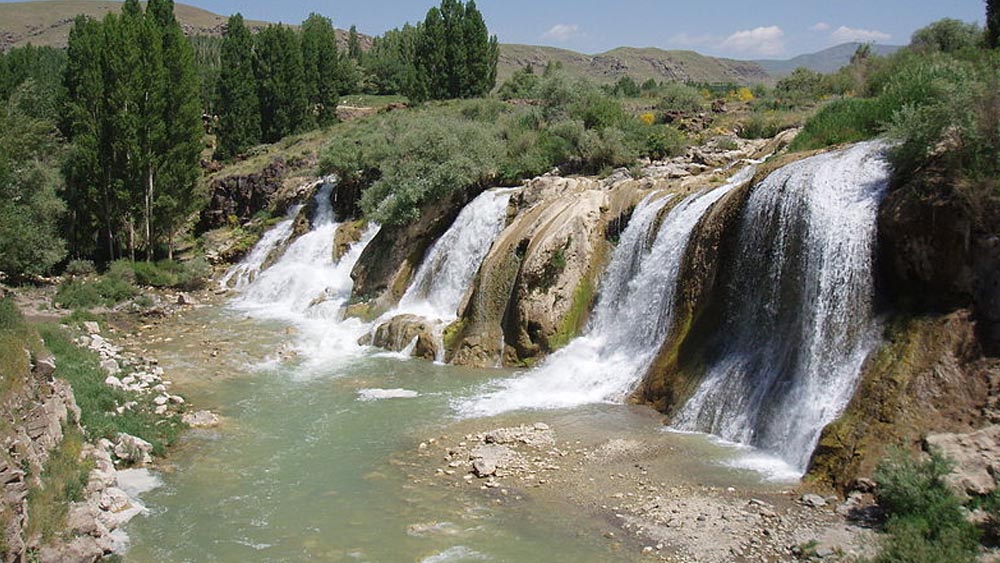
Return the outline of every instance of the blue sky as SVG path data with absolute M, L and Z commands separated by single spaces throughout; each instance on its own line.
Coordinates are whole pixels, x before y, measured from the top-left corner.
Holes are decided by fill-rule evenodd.
M 476 0 L 492 31 L 504 42 L 552 45 L 589 53 L 601 52 L 622 45 L 641 47 L 686 48 L 713 55 L 741 58 L 784 58 L 855 40 L 905 45 L 914 30 L 943 17 L 983 22 L 984 0 L 707 0 L 554 0 Z M 255 0 L 184 0 L 189 3 L 226 15 L 239 11 L 250 19 L 297 22 L 313 11 L 332 17 L 338 28 L 356 24 L 363 33 L 377 34 L 408 21 L 418 21 L 437 0 Z

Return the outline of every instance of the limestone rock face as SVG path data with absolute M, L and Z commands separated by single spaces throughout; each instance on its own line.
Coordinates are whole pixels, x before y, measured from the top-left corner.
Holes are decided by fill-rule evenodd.
M 372 337 L 371 345 L 397 352 L 405 350 L 416 338 L 416 344 L 412 352 L 412 356 L 431 360 L 435 360 L 437 347 L 434 333 L 435 327 L 431 322 L 419 316 L 406 314 L 395 317 L 377 327 Z
M 364 229 L 365 225 L 363 221 L 351 221 L 340 225 L 337 229 L 334 236 L 334 253 L 333 258 L 335 262 L 340 260 L 348 251 L 352 245 L 360 240 L 364 233 Z
M 584 326 L 594 299 L 597 281 L 604 267 L 611 245 L 607 239 L 644 194 L 657 184 L 653 181 L 636 182 L 622 175 L 617 182 L 602 182 L 595 179 L 546 176 L 532 180 L 511 202 L 517 215 L 495 242 L 478 275 L 473 289 L 460 310 L 461 321 L 453 338 L 446 338 L 453 363 L 485 367 L 497 365 L 498 361 L 514 362 L 537 358 L 562 346 Z
M 355 301 L 363 302 L 363 306 L 355 306 L 348 309 L 348 314 L 363 317 L 376 317 L 388 310 L 401 298 L 429 248 L 453 223 L 464 206 L 478 193 L 474 190 L 464 191 L 460 190 L 430 205 L 422 211 L 420 219 L 405 226 L 384 225 L 372 241 L 368 244 L 351 273 L 354 282 L 353 297 Z
M 970 433 L 932 434 L 925 439 L 925 447 L 938 449 L 955 463 L 955 469 L 945 478 L 949 485 L 961 496 L 976 495 L 986 495 L 997 489 L 995 476 L 1000 475 L 1000 426 L 993 425 Z

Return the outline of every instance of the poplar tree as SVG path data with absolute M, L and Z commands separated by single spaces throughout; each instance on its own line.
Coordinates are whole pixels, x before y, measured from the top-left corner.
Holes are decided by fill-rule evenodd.
M 109 258 L 115 254 L 115 224 L 111 217 L 110 187 L 103 158 L 106 149 L 105 110 L 104 58 L 107 53 L 101 24 L 85 16 L 78 16 L 70 32 L 67 51 L 67 66 L 64 78 L 67 97 L 61 128 L 63 135 L 72 141 L 64 172 L 66 187 L 64 194 L 67 204 L 66 236 L 74 257 L 95 256 L 103 250 Z M 101 209 L 109 212 L 101 215 Z
M 261 141 L 261 124 L 260 107 L 253 61 L 253 37 L 245 25 L 242 15 L 237 13 L 229 19 L 222 46 L 218 104 L 219 112 L 218 145 L 215 155 L 219 160 L 229 160 Z
M 279 24 L 269 26 L 257 36 L 255 64 L 255 74 L 257 79 L 261 112 L 262 141 L 272 143 L 300 129 L 303 123 L 306 111 L 307 99 L 305 94 L 301 45 L 295 32 L 285 26 Z
M 350 58 L 360 64 L 362 63 L 363 52 L 361 46 L 359 35 L 357 31 L 356 25 L 352 25 L 349 30 L 348 43 L 347 49 L 349 58 Z
M 986 18 L 986 40 L 988 48 L 997 48 L 1000 44 L 1000 0 L 986 0 L 987 11 Z
M 308 117 L 310 121 L 320 125 L 326 125 L 335 120 L 341 77 L 335 30 L 330 19 L 313 13 L 303 22 L 301 36 L 304 86 L 308 104 Z M 354 63 L 348 58 L 348 63 Z
M 151 256 L 154 244 L 166 241 L 168 258 L 173 258 L 173 247 L 176 233 L 196 207 L 195 189 L 201 173 L 200 162 L 204 136 L 198 75 L 195 67 L 194 50 L 174 16 L 172 0 L 160 0 L 151 19 L 160 29 L 164 67 L 166 80 L 163 86 L 162 122 L 166 128 L 157 151 L 159 159 L 159 174 L 150 187 L 149 202 L 152 206 L 147 215 L 153 222 L 147 224 L 147 257 Z M 150 2 L 147 15 L 155 2 Z
M 484 20 L 476 5 L 474 0 L 470 0 L 465 8 L 464 37 L 466 48 L 466 73 L 467 81 L 460 93 L 461 97 L 478 97 L 487 95 L 496 86 L 497 68 L 499 53 L 499 44 L 496 36 L 490 36 Z

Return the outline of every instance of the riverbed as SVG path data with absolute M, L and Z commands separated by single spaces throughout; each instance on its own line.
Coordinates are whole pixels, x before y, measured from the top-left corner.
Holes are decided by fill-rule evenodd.
M 619 561 L 632 561 L 658 554 L 666 560 L 681 552 L 669 541 L 647 546 L 650 538 L 627 532 L 626 519 L 600 499 L 631 498 L 631 492 L 612 492 L 611 482 L 667 490 L 699 491 L 741 502 L 757 496 L 780 506 L 796 483 L 769 480 L 767 474 L 731 467 L 733 460 L 745 459 L 748 452 L 719 444 L 703 436 L 666 432 L 660 415 L 644 407 L 602 404 L 552 411 L 522 411 L 484 419 L 459 419 L 457 404 L 481 393 L 496 379 L 518 376 L 510 370 L 478 370 L 440 365 L 367 349 L 320 366 L 294 354 L 303 337 L 296 327 L 280 322 L 253 319 L 220 303 L 182 312 L 158 325 L 141 329 L 131 340 L 155 355 L 194 408 L 210 408 L 224 420 L 216 429 L 190 431 L 159 469 L 163 485 L 143 498 L 150 512 L 130 525 L 131 546 L 126 561 L 538 561 Z M 539 451 L 538 456 L 559 458 L 531 479 L 485 484 L 462 467 L 452 469 L 439 454 L 477 433 L 494 428 L 538 423 L 551 428 L 558 442 L 553 451 Z M 642 447 L 606 464 L 590 455 L 608 444 L 625 441 Z

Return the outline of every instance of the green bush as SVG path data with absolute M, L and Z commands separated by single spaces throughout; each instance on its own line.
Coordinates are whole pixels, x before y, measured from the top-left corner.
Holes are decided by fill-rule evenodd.
M 679 83 L 668 83 L 662 87 L 660 100 L 657 104 L 657 109 L 662 112 L 673 111 L 688 113 L 696 113 L 702 111 L 705 101 L 700 92 L 696 88 Z
M 179 262 L 168 260 L 164 260 L 156 262 L 136 262 L 130 265 L 135 277 L 135 282 L 139 285 L 160 288 L 170 288 L 184 290 L 196 290 L 204 287 L 210 277 L 212 272 L 210 264 L 203 258 L 199 257 L 188 262 Z
M 875 475 L 878 486 L 878 502 L 888 515 L 886 527 L 888 537 L 874 563 L 936 563 L 946 561 L 953 563 L 971 563 L 975 561 L 978 549 L 978 530 L 965 519 L 961 502 L 947 486 L 943 479 L 952 469 L 952 463 L 935 450 L 926 461 L 914 461 L 903 449 L 893 451 L 879 466 Z
M 83 277 L 95 274 L 96 272 L 96 268 L 93 262 L 89 260 L 72 260 L 67 265 L 64 274 L 75 277 Z
M 788 149 L 794 151 L 811 150 L 833 145 L 860 141 L 870 139 L 882 132 L 883 125 L 891 114 L 881 100 L 861 99 L 844 99 L 832 103 L 823 108 L 816 116 L 809 120 Z
M 60 307 L 70 309 L 86 309 L 102 305 L 111 306 L 131 298 L 138 294 L 138 290 L 135 286 L 135 275 L 131 265 L 128 261 L 120 260 L 113 263 L 108 272 L 98 278 L 71 278 L 65 281 L 60 285 L 54 298 L 54 302 Z
M 644 143 L 644 153 L 652 159 L 657 160 L 678 156 L 683 153 L 688 144 L 686 136 L 678 130 L 669 126 L 655 126 L 648 126 Z

